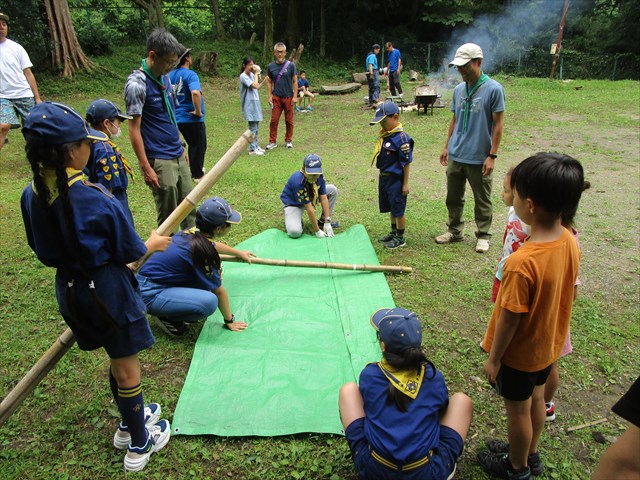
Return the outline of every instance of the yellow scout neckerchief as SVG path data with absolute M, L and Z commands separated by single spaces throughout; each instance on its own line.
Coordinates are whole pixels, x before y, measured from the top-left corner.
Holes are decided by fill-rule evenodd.
M 425 372 L 425 366 L 422 364 L 419 375 L 415 370 L 394 370 L 384 359 L 377 363 L 382 372 L 390 382 L 392 386 L 399 390 L 402 393 L 413 399 L 417 397 L 423 381 Z
M 47 203 L 50 205 L 59 197 L 59 193 L 56 181 L 57 177 L 55 169 L 45 168 L 40 168 L 40 174 L 51 195 Z M 86 179 L 86 178 L 82 171 L 71 168 L 66 168 L 66 172 L 68 180 L 68 186 L 70 187 L 75 183 Z M 35 193 L 38 194 L 36 187 L 32 180 L 32 187 Z
M 397 133 L 403 131 L 403 127 L 400 122 L 396 127 L 389 131 L 385 131 L 381 127 L 379 137 L 376 143 L 372 157 L 371 167 L 373 166 L 382 150 L 382 147 L 384 139 Z
M 110 140 L 107 140 L 107 142 L 118 156 L 119 154 L 124 168 L 126 172 L 130 177 L 133 182 L 135 180 L 134 176 L 134 172 L 132 168 L 131 167 L 129 162 L 121 152 L 119 147 L 114 143 Z

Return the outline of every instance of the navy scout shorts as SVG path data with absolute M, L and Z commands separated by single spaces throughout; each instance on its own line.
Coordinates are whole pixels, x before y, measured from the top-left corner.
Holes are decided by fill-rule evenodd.
M 379 179 L 379 207 L 380 213 L 385 213 L 390 212 L 393 217 L 400 217 L 404 216 L 406 207 L 407 197 L 402 195 L 402 189 L 403 177 L 398 175 L 392 175 L 380 174 Z

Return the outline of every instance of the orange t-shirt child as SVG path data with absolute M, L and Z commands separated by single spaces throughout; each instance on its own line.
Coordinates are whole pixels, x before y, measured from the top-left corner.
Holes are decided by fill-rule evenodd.
M 490 351 L 494 338 L 496 325 L 502 308 L 514 313 L 522 314 L 516 331 L 500 362 L 514 369 L 526 372 L 534 372 L 542 370 L 552 364 L 559 356 L 563 348 L 568 333 L 574 297 L 574 289 L 579 267 L 580 251 L 574 238 L 568 230 L 564 229 L 560 239 L 549 242 L 533 242 L 526 240 L 521 247 L 508 258 L 504 266 L 502 282 L 491 318 L 482 343 L 484 350 Z

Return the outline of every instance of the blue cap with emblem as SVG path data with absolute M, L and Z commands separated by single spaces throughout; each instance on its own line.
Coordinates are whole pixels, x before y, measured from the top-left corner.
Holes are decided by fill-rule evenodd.
M 91 125 L 95 125 L 106 119 L 118 118 L 122 121 L 127 120 L 131 120 L 133 117 L 124 113 L 111 101 L 104 99 L 99 99 L 92 102 L 89 106 L 86 113 L 86 119 Z
M 376 311 L 371 318 L 371 322 L 374 327 L 380 334 L 380 338 L 385 344 L 388 351 L 398 353 L 409 348 L 419 348 L 422 343 L 422 328 L 416 313 L 414 313 L 399 307 L 389 309 L 387 308 Z
M 321 159 L 316 153 L 312 153 L 305 156 L 303 162 L 304 173 L 309 174 L 322 174 L 322 164 Z
M 104 133 L 93 129 L 86 122 L 75 110 L 63 104 L 52 102 L 42 102 L 31 109 L 30 113 L 25 117 L 22 132 L 27 141 L 34 141 L 46 144 L 57 145 L 76 142 L 84 139 L 101 140 L 107 140 L 108 136 Z
M 400 113 L 398 106 L 394 102 L 387 100 L 376 110 L 374 119 L 370 122 L 370 126 L 376 124 L 383 120 L 387 116 L 388 116 Z
M 215 226 L 222 225 L 226 223 L 237 224 L 241 222 L 241 217 L 240 213 L 232 209 L 226 200 L 217 196 L 205 200 L 199 208 L 197 212 L 208 223 Z

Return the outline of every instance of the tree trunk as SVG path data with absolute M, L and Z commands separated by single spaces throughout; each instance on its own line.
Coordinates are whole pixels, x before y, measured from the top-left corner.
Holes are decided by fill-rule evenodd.
M 325 4 L 325 0 L 320 0 L 320 29 L 319 52 L 320 58 L 324 58 L 326 54 L 326 21 Z
M 265 31 L 263 53 L 263 61 L 268 62 L 273 58 L 273 46 L 274 42 L 273 35 L 273 9 L 271 0 L 263 0 L 264 10 L 265 27 Z
M 301 7 L 302 3 L 298 0 L 289 0 L 288 5 L 286 35 L 285 35 L 287 46 L 292 49 L 294 45 L 297 45 L 301 40 L 300 25 Z
M 79 71 L 85 71 L 90 72 L 95 68 L 90 59 L 85 55 L 78 41 L 72 22 L 67 0 L 44 0 L 44 4 L 51 37 L 52 42 L 51 59 L 52 68 L 56 71 L 60 71 L 61 76 L 66 77 L 72 77 Z
M 162 0 L 131 0 L 134 4 L 142 8 L 147 14 L 149 18 L 150 24 L 152 29 L 156 27 L 160 27 L 164 28 L 165 24 L 163 11 L 162 8 Z
M 219 4 L 218 0 L 210 0 L 213 10 L 215 19 L 217 35 L 219 39 L 224 40 L 226 39 L 226 34 L 220 13 Z

